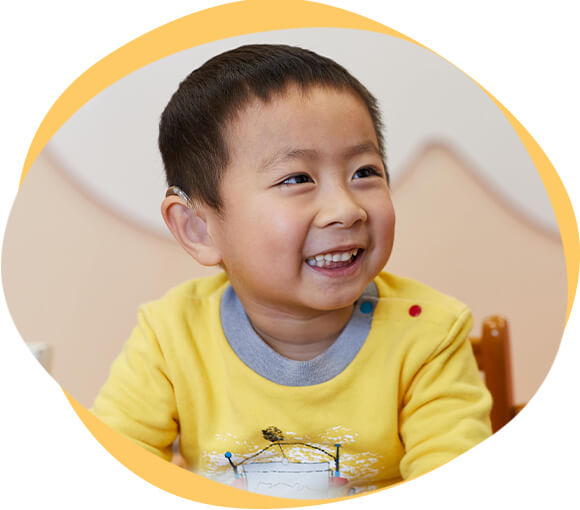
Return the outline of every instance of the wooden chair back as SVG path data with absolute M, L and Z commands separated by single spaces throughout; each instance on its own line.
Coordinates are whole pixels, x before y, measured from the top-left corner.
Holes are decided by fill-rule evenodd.
M 515 416 L 520 408 L 514 405 L 513 396 L 513 386 L 508 323 L 503 317 L 493 316 L 484 320 L 482 327 L 481 337 L 469 337 L 479 369 L 483 373 L 485 382 L 493 398 L 493 404 L 491 412 L 491 419 L 493 432 L 497 431 Z

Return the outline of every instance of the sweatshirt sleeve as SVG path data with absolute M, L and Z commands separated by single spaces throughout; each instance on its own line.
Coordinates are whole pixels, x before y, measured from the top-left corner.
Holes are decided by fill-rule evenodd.
M 470 311 L 466 307 L 453 325 L 444 339 L 417 371 L 405 393 L 400 412 L 400 435 L 406 450 L 400 464 L 401 475 L 405 479 L 413 478 L 434 469 L 461 454 L 491 435 L 491 427 L 489 415 L 491 407 L 491 397 L 481 378 L 468 337 L 472 322 Z
M 112 365 L 109 376 L 99 393 L 91 410 L 96 416 L 109 426 L 148 450 L 168 460 L 172 458 L 172 445 L 177 436 L 178 430 L 177 412 L 172 384 L 168 376 L 166 364 L 161 347 L 147 317 L 146 311 L 141 307 L 138 316 L 138 323 L 120 354 Z

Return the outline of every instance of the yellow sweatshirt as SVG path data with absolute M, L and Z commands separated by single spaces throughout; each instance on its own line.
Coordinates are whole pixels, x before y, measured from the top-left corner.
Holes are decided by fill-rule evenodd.
M 276 382 L 276 358 L 272 358 L 273 369 L 261 374 L 240 358 L 233 349 L 231 325 L 226 338 L 219 309 L 224 291 L 233 292 L 225 274 L 191 281 L 176 287 L 160 300 L 140 307 L 137 326 L 113 366 L 108 379 L 98 396 L 92 410 L 105 423 L 154 453 L 170 460 L 173 443 L 179 434 L 181 453 L 191 470 L 214 479 L 262 493 L 292 497 L 331 497 L 378 488 L 425 473 L 471 448 L 491 434 L 489 415 L 492 400 L 480 377 L 467 336 L 473 322 L 467 306 L 420 283 L 383 272 L 375 278 L 375 298 L 362 296 L 354 307 L 363 322 L 368 317 L 368 333 L 339 372 L 309 384 Z M 339 341 L 348 348 L 350 340 L 347 333 Z M 318 364 L 309 366 L 316 378 Z

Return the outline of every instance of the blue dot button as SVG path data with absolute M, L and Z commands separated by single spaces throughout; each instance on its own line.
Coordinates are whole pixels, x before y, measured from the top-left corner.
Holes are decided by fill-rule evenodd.
M 364 301 L 366 302 L 361 303 L 360 307 L 360 311 L 365 314 L 368 314 L 372 312 L 373 308 L 372 303 L 368 301 Z

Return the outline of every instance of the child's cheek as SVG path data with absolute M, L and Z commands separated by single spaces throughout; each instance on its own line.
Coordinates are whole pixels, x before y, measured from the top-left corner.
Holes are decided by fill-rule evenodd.
M 393 247 L 395 235 L 396 216 L 395 215 L 394 209 L 391 205 L 386 212 L 384 219 L 382 231 L 382 242 L 384 251 L 385 265 L 390 255 Z
M 303 236 L 308 228 L 308 222 L 305 218 L 306 214 L 304 208 L 296 207 L 289 204 L 285 204 L 281 201 L 270 201 L 266 206 L 261 208 L 257 221 L 261 224 L 262 228 L 268 231 L 271 235 L 284 237 L 288 236 L 293 239 Z
M 372 239 L 374 248 L 373 253 L 374 263 L 382 269 L 387 262 L 390 256 L 394 242 L 395 228 L 395 212 L 391 201 L 384 201 L 377 201 L 376 206 L 371 209 L 366 211 L 369 213 L 369 221 L 368 226 L 372 234 Z

